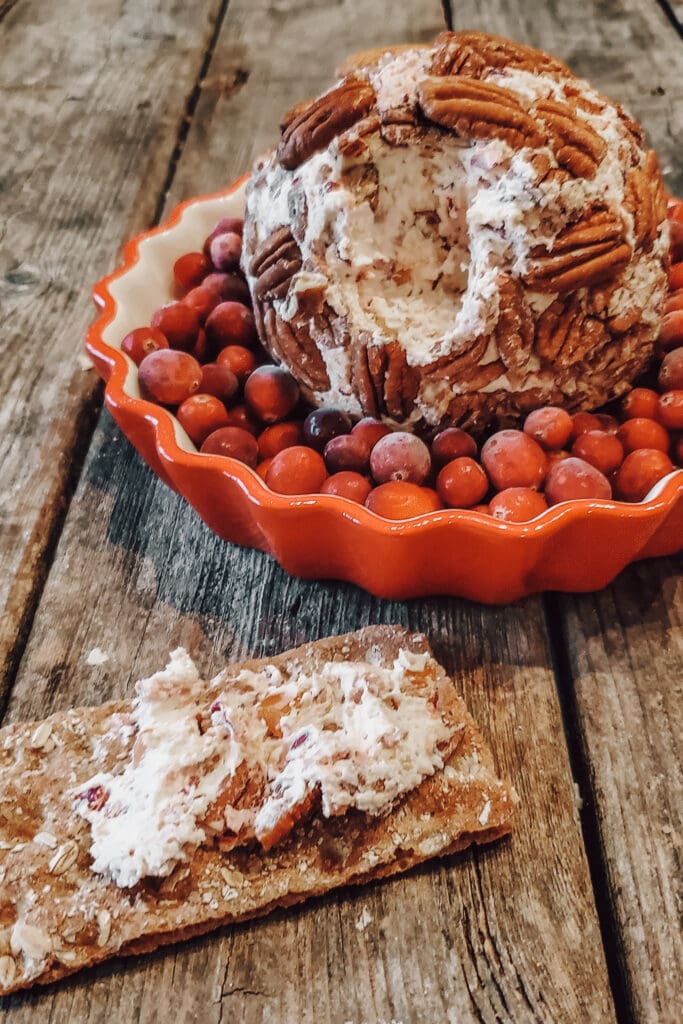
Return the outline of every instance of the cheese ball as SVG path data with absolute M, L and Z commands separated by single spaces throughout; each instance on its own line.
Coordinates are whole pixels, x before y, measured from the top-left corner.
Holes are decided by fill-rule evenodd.
M 652 356 L 666 290 L 669 244 L 665 193 L 655 153 L 644 148 L 641 128 L 619 105 L 604 98 L 557 59 L 531 48 L 477 32 L 445 32 L 430 45 L 373 50 L 346 61 L 337 85 L 316 99 L 298 105 L 286 115 L 278 148 L 258 161 L 248 186 L 242 261 L 252 295 L 258 334 L 269 353 L 294 374 L 307 400 L 426 434 L 454 425 L 473 432 L 515 424 L 531 410 L 547 404 L 571 410 L 595 408 L 625 392 Z

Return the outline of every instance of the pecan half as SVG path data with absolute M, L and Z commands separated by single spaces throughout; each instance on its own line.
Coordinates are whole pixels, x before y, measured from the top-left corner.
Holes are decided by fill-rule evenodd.
M 352 385 L 365 414 L 374 416 L 387 415 L 399 420 L 407 417 L 412 410 L 419 388 L 419 378 L 416 370 L 408 365 L 404 348 L 396 341 L 380 344 L 368 344 L 368 338 L 362 335 L 351 344 L 351 358 Z
M 529 161 L 536 171 L 537 175 L 534 181 L 535 187 L 539 187 L 543 184 L 547 185 L 554 181 L 559 186 L 572 177 L 570 173 L 561 167 L 557 167 L 555 162 L 549 154 L 545 151 L 540 151 L 533 154 Z
M 489 344 L 489 336 L 482 334 L 472 338 L 469 347 L 454 356 L 441 357 L 423 369 L 422 377 L 428 383 L 433 381 L 437 388 L 445 381 L 456 384 L 455 394 L 465 398 L 469 406 L 477 406 L 480 397 L 475 393 L 490 384 L 506 372 L 505 364 L 498 358 L 484 364 L 480 362 Z
M 267 304 L 262 311 L 263 336 L 262 340 L 268 351 L 280 362 L 294 372 L 306 398 L 312 400 L 315 394 L 327 391 L 331 385 L 324 360 L 316 342 L 311 335 L 309 317 L 295 317 L 290 321 L 284 321 L 271 306 Z
M 630 246 L 625 242 L 623 223 L 606 211 L 594 211 L 557 235 L 549 254 L 542 245 L 532 251 L 529 269 L 523 278 L 528 285 L 541 292 L 562 292 L 586 286 L 610 278 L 629 261 L 631 254 Z
M 610 344 L 611 336 L 603 321 L 587 315 L 584 304 L 575 295 L 566 300 L 555 300 L 543 313 L 537 322 L 535 333 L 535 349 L 542 360 L 553 365 L 558 385 L 562 387 L 563 371 L 585 360 Z
M 370 152 L 366 139 L 378 131 L 381 123 L 378 115 L 374 112 L 357 122 L 349 129 L 340 134 L 338 141 L 338 150 L 344 161 L 349 163 L 369 159 Z
M 299 104 L 286 115 L 282 125 L 282 134 L 277 150 L 277 159 L 285 169 L 295 169 L 316 152 L 324 148 L 338 135 L 366 116 L 375 104 L 375 93 L 368 81 L 358 78 L 347 78 L 338 86 L 322 96 L 305 104 Z
M 384 406 L 388 415 L 399 419 L 409 416 L 418 393 L 419 385 L 418 375 L 407 363 L 405 351 L 397 340 L 384 346 L 385 364 L 383 368 L 384 376 L 382 386 Z
M 666 198 L 660 173 L 657 157 L 653 151 L 648 151 L 644 166 L 632 169 L 627 174 L 625 204 L 634 217 L 634 231 L 636 248 L 650 249 L 658 233 L 661 224 L 666 217 Z
M 542 145 L 545 141 L 536 123 L 511 91 L 491 83 L 455 76 L 426 78 L 418 87 L 418 100 L 423 111 L 428 118 L 439 125 L 450 128 L 463 137 L 480 139 L 501 138 L 514 147 Z
M 536 351 L 540 358 L 549 363 L 554 363 L 563 347 L 569 333 L 573 330 L 579 330 L 582 318 L 582 313 L 576 301 L 571 301 L 567 304 L 559 300 L 554 300 L 543 312 L 536 323 L 535 334 L 535 345 Z
M 379 411 L 379 404 L 378 399 L 369 365 L 367 341 L 362 335 L 352 340 L 350 350 L 351 385 L 365 415 L 376 417 Z
M 470 77 L 482 77 L 488 70 L 508 67 L 522 70 L 569 75 L 569 69 L 557 59 L 543 52 L 498 36 L 472 31 L 460 32 L 442 32 L 435 40 L 436 48 L 430 70 L 432 75 L 446 75 L 457 74 Z
M 520 281 L 502 273 L 498 279 L 499 301 L 499 317 L 495 330 L 495 335 L 498 351 L 509 380 L 514 387 L 522 383 L 527 372 L 530 352 L 533 350 L 534 338 L 533 318 L 525 298 L 524 289 Z
M 250 262 L 249 273 L 254 278 L 253 295 L 255 302 L 261 302 L 265 300 L 282 299 L 286 297 L 291 279 L 300 269 L 302 264 L 301 253 L 289 227 L 284 226 L 273 231 L 259 248 Z
M 559 165 L 565 168 L 577 177 L 592 178 L 607 149 L 605 141 L 583 120 L 578 118 L 570 105 L 548 99 L 536 101 L 530 109 L 530 114 L 541 123 L 548 133 L 549 141 Z

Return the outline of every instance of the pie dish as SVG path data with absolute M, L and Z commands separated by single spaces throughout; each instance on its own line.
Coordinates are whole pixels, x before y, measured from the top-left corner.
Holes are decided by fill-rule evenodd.
M 261 339 L 276 360 L 288 367 L 313 405 L 340 407 L 355 416 L 380 416 L 407 430 L 431 434 L 448 425 L 472 431 L 516 425 L 529 411 L 549 403 L 572 411 L 596 409 L 624 393 L 652 356 L 668 282 L 669 238 L 666 197 L 656 155 L 644 147 L 642 129 L 626 112 L 554 58 L 532 48 L 480 32 L 444 32 L 432 44 L 370 51 L 348 59 L 335 86 L 285 114 L 278 148 L 257 161 L 248 187 L 243 253 Z
M 589 591 L 606 586 L 630 561 L 678 552 L 683 536 L 683 470 L 675 471 L 657 485 L 645 501 L 632 506 L 614 501 L 572 501 L 553 507 L 528 524 L 503 523 L 470 511 L 445 510 L 401 522 L 391 522 L 346 499 L 329 495 L 282 496 L 271 492 L 256 473 L 240 462 L 198 453 L 172 413 L 140 397 L 136 367 L 119 349 L 126 332 L 149 321 L 155 308 L 172 294 L 172 264 L 178 256 L 197 247 L 220 217 L 243 215 L 247 177 L 242 177 L 222 193 L 190 199 L 175 209 L 166 223 L 133 239 L 125 246 L 121 266 L 95 286 L 93 296 L 100 313 L 87 334 L 86 347 L 106 383 L 105 402 L 117 423 L 152 469 L 193 506 L 210 528 L 226 541 L 261 549 L 274 557 L 286 571 L 305 578 L 345 580 L 387 599 L 443 594 L 460 596 L 487 603 L 505 603 L 542 590 Z

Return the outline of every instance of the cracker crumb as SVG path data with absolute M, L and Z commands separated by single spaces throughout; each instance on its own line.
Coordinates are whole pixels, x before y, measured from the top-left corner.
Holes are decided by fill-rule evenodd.
M 106 663 L 109 659 L 109 655 L 100 648 L 101 647 L 95 646 L 88 654 L 85 660 L 89 666 L 98 666 Z
M 52 729 L 52 724 L 48 721 L 44 721 L 38 725 L 31 736 L 30 745 L 31 749 L 42 749 L 46 744 L 50 737 Z
M 55 836 L 48 832 L 38 832 L 34 837 L 34 842 L 53 850 L 57 848 L 57 840 Z
M 84 372 L 89 372 L 95 369 L 94 365 L 89 357 L 83 353 L 78 353 L 76 357 L 76 363 L 79 369 Z
M 373 920 L 373 918 L 367 907 L 364 907 L 360 915 L 355 924 L 356 931 L 363 932 Z

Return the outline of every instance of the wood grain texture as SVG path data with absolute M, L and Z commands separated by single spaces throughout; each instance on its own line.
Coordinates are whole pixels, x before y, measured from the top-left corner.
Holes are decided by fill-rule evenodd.
M 210 192 L 219 189 L 251 165 L 255 156 L 275 146 L 279 135 L 278 125 L 285 111 L 295 103 L 312 96 L 334 82 L 335 69 L 350 52 L 384 43 L 429 40 L 444 27 L 441 0 L 424 0 L 420 3 L 380 1 L 364 4 L 356 0 L 230 0 L 224 32 L 220 34 L 210 66 L 201 85 L 201 94 L 185 147 L 169 193 L 167 209 L 199 190 Z
M 590 815 L 596 823 L 608 886 L 605 894 L 620 931 L 623 972 L 628 982 L 623 996 L 633 1020 L 678 1023 L 683 1014 L 683 728 L 683 561 L 679 558 L 645 562 L 629 568 L 611 587 L 596 595 L 557 597 L 555 605 L 567 651 L 567 685 L 573 688 L 575 701 L 574 723 L 591 795 Z
M 645 126 L 649 143 L 658 153 L 667 184 L 674 194 L 683 195 L 683 163 L 680 158 L 680 139 L 683 133 L 683 81 L 680 70 L 683 59 L 683 43 L 656 0 L 573 0 L 569 3 L 558 0 L 530 3 L 519 0 L 500 0 L 490 5 L 471 0 L 450 0 L 451 17 L 454 29 L 478 29 L 508 36 L 553 53 L 568 64 L 572 71 L 592 81 L 605 95 L 624 104 Z
M 501 770 L 512 775 L 524 802 L 514 840 L 358 894 L 338 896 L 133 963 L 108 966 L 47 992 L 8 1000 L 0 1020 L 157 1020 L 171 1015 L 180 1021 L 310 1022 L 379 1022 L 610 1021 L 614 1018 L 540 602 L 534 599 L 509 610 L 477 608 L 459 601 L 381 602 L 348 585 L 302 582 L 289 577 L 264 555 L 224 545 L 209 533 L 192 511 L 146 470 L 106 415 L 99 425 L 66 524 L 15 685 L 6 720 L 46 713 L 52 709 L 130 691 L 132 680 L 158 666 L 171 646 L 184 642 L 207 672 L 231 658 L 285 649 L 297 642 L 375 622 L 399 622 L 427 631 L 493 746 Z M 329 81 L 332 67 L 346 52 L 382 41 L 430 37 L 441 25 L 441 4 L 265 2 L 232 2 L 171 185 L 169 200 L 218 187 L 249 165 L 254 154 L 271 142 L 283 108 Z M 96 646 L 109 658 L 98 666 L 87 663 Z
M 111 265 L 122 239 L 151 222 L 187 103 L 200 70 L 221 0 L 205 0 L 189 6 L 172 0 L 126 7 L 113 0 L 95 0 L 86 4 L 68 0 L 56 6 L 41 0 L 31 0 L 7 8 L 0 26 L 0 96 L 3 102 L 0 129 L 0 315 L 3 325 L 0 344 L 0 461 L 3 470 L 0 500 L 0 681 L 10 674 L 44 576 L 45 564 L 91 433 L 101 391 L 95 373 L 83 368 L 81 342 L 92 313 L 88 289 Z
M 131 681 L 161 664 L 170 646 L 184 642 L 207 672 L 215 670 L 227 659 L 279 651 L 301 641 L 376 622 L 399 622 L 427 632 L 491 742 L 501 771 L 511 776 L 523 799 L 517 831 L 511 841 L 358 893 L 336 895 L 254 925 L 229 930 L 136 963 L 114 963 L 41 994 L 7 999 L 4 1020 L 25 1023 L 41 1013 L 54 1019 L 101 1020 L 104 1004 L 110 1020 L 125 1020 L 132 1005 L 135 1020 L 152 1021 L 173 1011 L 182 1020 L 304 1022 L 433 1022 L 614 1020 L 540 604 L 533 599 L 511 609 L 481 608 L 454 600 L 382 602 L 349 585 L 303 582 L 287 576 L 268 556 L 222 544 L 199 522 L 192 510 L 149 473 L 106 416 L 100 426 L 66 523 L 5 721 L 34 716 L 81 701 L 96 701 L 131 690 Z M 88 665 L 88 654 L 97 646 L 109 659 L 99 666 Z
M 608 883 L 603 896 L 616 957 L 618 996 L 624 1013 L 637 1022 L 679 1022 L 683 1017 L 683 892 L 681 880 L 681 821 L 683 817 L 683 704 L 681 698 L 681 660 L 683 601 L 679 559 L 632 566 L 602 595 L 553 599 L 549 609 L 558 622 L 558 640 L 567 653 L 565 706 L 579 733 L 578 753 L 586 767 L 587 829 L 597 828 L 595 880 Z M 683 88 L 680 75 L 683 43 L 656 0 L 615 0 L 608 4 L 578 0 L 570 4 L 526 4 L 509 0 L 486 8 L 466 0 L 452 5 L 453 28 L 474 27 L 512 36 L 555 53 L 607 95 L 625 105 L 641 120 L 662 164 L 668 186 L 674 194 L 683 195 L 683 162 L 680 157 L 680 140 L 683 135 Z

